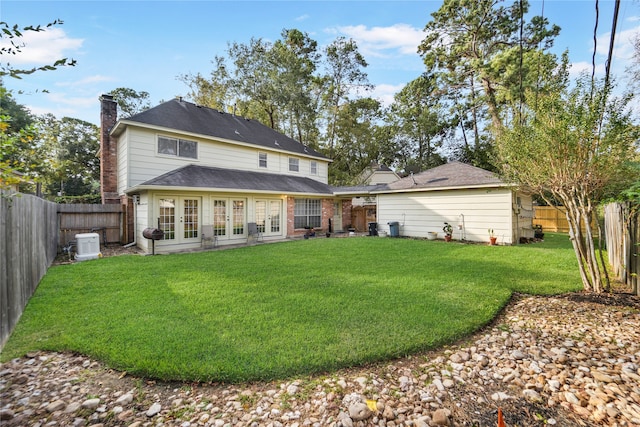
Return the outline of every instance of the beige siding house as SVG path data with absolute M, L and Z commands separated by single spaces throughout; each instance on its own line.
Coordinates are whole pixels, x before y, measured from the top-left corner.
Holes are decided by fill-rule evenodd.
M 101 97 L 101 183 L 104 203 L 120 203 L 127 206 L 128 226 L 125 239 L 148 253 L 152 250 L 158 253 L 192 250 L 202 247 L 206 230 L 212 229 L 214 245 L 245 243 L 256 236 L 266 241 L 301 236 L 311 229 L 328 231 L 331 221 L 341 220 L 342 211 L 339 199 L 335 199 L 331 188 L 327 185 L 329 159 L 320 153 L 255 121 L 193 104 L 180 99 L 171 100 L 134 116 L 117 121 L 116 104 L 108 94 Z M 144 230 L 151 228 L 163 230 L 163 239 L 151 242 L 143 234 Z
M 168 253 L 199 249 L 208 243 L 221 246 L 250 242 L 258 238 L 264 241 L 300 237 L 311 232 L 326 233 L 347 230 L 365 231 L 376 222 L 378 231 L 388 233 L 390 222 L 398 222 L 400 236 L 427 237 L 434 232 L 443 237 L 442 227 L 446 221 L 454 226 L 454 239 L 487 242 L 492 228 L 500 244 L 511 244 L 533 236 L 531 199 L 486 170 L 456 162 L 449 163 L 400 180 L 390 169 L 373 165 L 368 172 L 368 185 L 335 188 L 328 185 L 328 168 L 331 160 L 320 153 L 255 121 L 175 99 L 128 118 L 117 121 L 116 104 L 111 96 L 104 94 L 101 98 L 101 183 L 103 203 L 120 203 L 126 207 L 126 228 L 123 232 L 123 243 L 135 245 L 146 252 Z M 162 240 L 149 240 L 149 230 L 162 230 Z
M 444 237 L 443 228 L 445 221 L 453 226 L 453 239 L 477 242 L 489 242 L 489 229 L 493 230 L 498 239 L 498 244 L 517 244 L 521 238 L 532 238 L 534 234 L 532 224 L 533 211 L 531 197 L 517 191 L 514 186 L 505 183 L 488 171 L 458 162 L 452 162 L 371 190 L 370 195 L 376 196 L 378 231 L 390 232 L 389 222 L 399 222 L 399 236 L 427 238 L 430 232 L 437 232 L 440 239 Z

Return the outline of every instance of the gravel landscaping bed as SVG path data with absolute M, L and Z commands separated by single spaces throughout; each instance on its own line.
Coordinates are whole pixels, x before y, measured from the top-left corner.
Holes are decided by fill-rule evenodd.
M 598 296 L 577 293 L 558 297 L 533 297 L 517 295 L 494 322 L 483 330 L 459 343 L 439 350 L 384 363 L 310 377 L 295 378 L 277 382 L 233 385 L 211 384 L 160 383 L 120 373 L 81 355 L 39 352 L 0 365 L 0 426 L 78 426 L 91 425 L 114 426 L 361 426 L 495 426 L 499 407 L 507 426 L 640 426 L 640 298 L 625 294 Z

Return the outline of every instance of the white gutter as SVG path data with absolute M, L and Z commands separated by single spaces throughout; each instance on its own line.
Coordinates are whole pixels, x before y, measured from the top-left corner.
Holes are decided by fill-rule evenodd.
M 417 192 L 444 191 L 449 190 L 472 189 L 493 188 L 510 188 L 516 186 L 514 184 L 495 183 L 497 184 L 466 185 L 459 186 L 439 187 L 425 187 L 409 188 L 390 190 L 392 189 L 382 190 L 375 190 L 370 192 L 369 194 L 387 194 L 394 193 Z
M 306 196 L 327 197 L 333 197 L 333 193 L 294 192 L 281 191 L 275 190 L 263 190 L 241 189 L 218 188 L 208 187 L 196 187 L 172 186 L 138 185 L 125 190 L 126 194 L 136 193 L 142 191 L 182 192 L 198 193 L 201 192 L 213 193 L 256 194 L 269 194 Z

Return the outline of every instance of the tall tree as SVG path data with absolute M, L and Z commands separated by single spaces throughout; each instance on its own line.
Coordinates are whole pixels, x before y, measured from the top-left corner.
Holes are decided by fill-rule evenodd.
M 10 92 L 0 84 L 0 189 L 15 184 L 19 184 L 23 178 L 27 182 L 38 167 L 38 158 L 33 125 L 34 118 L 24 106 L 17 103 Z
M 351 181 L 373 161 L 377 161 L 384 152 L 380 146 L 377 131 L 379 121 L 382 117 L 381 103 L 373 98 L 361 98 L 341 104 L 336 122 L 336 144 L 334 148 L 335 155 L 334 160 L 330 165 L 330 179 L 333 185 L 340 185 L 357 184 Z
M 556 25 L 548 27 L 548 20 L 537 15 L 525 24 L 523 18 L 530 8 L 527 0 L 519 0 L 509 6 L 500 5 L 503 0 L 445 0 L 440 9 L 432 14 L 433 18 L 425 27 L 427 35 L 418 49 L 423 58 L 429 72 L 438 73 L 444 86 L 458 94 L 459 99 L 466 98 L 474 117 L 474 127 L 478 127 L 478 121 L 481 117 L 478 110 L 478 101 L 485 107 L 493 129 L 499 131 L 503 125 L 502 108 L 505 100 L 522 97 L 524 89 L 536 86 L 539 81 L 540 67 L 553 63 L 553 56 L 542 60 L 539 53 L 549 49 L 560 30 Z
M 225 57 L 216 55 L 212 61 L 214 67 L 208 78 L 200 73 L 195 74 L 191 73 L 181 75 L 177 77 L 189 87 L 190 91 L 188 95 L 196 104 L 216 109 L 225 112 L 232 112 L 229 105 L 233 105 L 233 97 L 231 93 L 231 79 Z
M 52 64 L 47 64 L 25 69 L 17 68 L 11 65 L 7 57 L 19 55 L 25 46 L 24 39 L 24 34 L 30 32 L 42 32 L 54 26 L 63 24 L 62 20 L 56 20 L 45 25 L 20 27 L 16 25 L 11 26 L 5 21 L 0 22 L 0 39 L 8 39 L 10 44 L 0 47 L 0 180 L 0 190 L 17 181 L 15 176 L 28 174 L 37 167 L 33 143 L 34 139 L 33 130 L 31 125 L 32 119 L 24 107 L 17 105 L 2 83 L 2 79 L 6 76 L 20 79 L 24 76 L 32 74 L 38 71 L 51 71 L 63 66 L 76 66 L 76 60 L 65 58 L 57 60 Z
M 281 34 L 282 38 L 273 43 L 253 38 L 247 43 L 229 43 L 226 53 L 226 57 L 216 56 L 213 62 L 214 68 L 209 79 L 199 74 L 189 74 L 178 77 L 190 87 L 190 97 L 197 103 L 257 120 L 308 145 L 317 146 L 319 132 L 317 126 L 317 107 L 319 95 L 317 79 L 314 74 L 319 58 L 316 41 L 312 40 L 307 34 L 295 29 L 284 29 Z
M 276 66 L 275 84 L 278 89 L 277 94 L 277 101 L 281 114 L 281 128 L 289 135 L 301 142 L 317 147 L 318 137 L 317 121 L 319 98 L 318 81 L 315 74 L 320 56 L 317 50 L 317 42 L 311 39 L 307 34 L 295 29 L 282 31 L 282 39 L 275 42 L 272 51 L 273 60 Z
M 598 202 L 607 195 L 619 193 L 621 189 L 627 188 L 636 175 L 630 170 L 630 161 L 639 147 L 640 127 L 633 123 L 631 114 L 628 108 L 629 97 L 618 99 L 610 98 L 610 88 L 606 85 L 593 83 L 589 76 L 583 75 L 571 90 L 564 76 L 558 91 L 544 94 L 529 93 L 526 106 L 521 116 L 514 114 L 511 122 L 497 138 L 496 148 L 505 176 L 544 198 L 548 193 L 565 206 L 570 229 L 570 236 L 578 260 L 581 276 L 585 290 L 599 292 L 607 288 L 596 255 L 591 226 Z
M 99 187 L 99 160 L 96 156 L 99 146 L 99 129 L 95 125 L 78 119 L 66 117 L 59 120 L 50 114 L 38 118 L 37 124 L 38 146 L 43 158 L 38 173 L 38 180 L 43 183 L 43 194 L 53 196 L 58 194 L 70 196 L 78 196 L 98 193 Z
M 326 124 L 327 134 L 325 138 L 325 143 L 330 157 L 334 157 L 334 148 L 336 141 L 337 122 L 341 105 L 348 101 L 350 95 L 359 92 L 365 92 L 371 89 L 372 85 L 368 82 L 368 76 L 364 70 L 368 65 L 364 57 L 359 51 L 355 40 L 340 37 L 325 48 L 325 74 L 324 79 L 326 86 L 324 94 L 324 107 L 327 120 Z
M 389 119 L 395 124 L 395 137 L 398 144 L 401 148 L 402 160 L 399 166 L 407 171 L 418 172 L 441 164 L 445 161 L 438 152 L 445 138 L 449 136 L 455 128 L 457 122 L 446 117 L 447 109 L 439 92 L 434 77 L 425 73 L 407 84 L 403 89 L 394 96 L 394 101 L 390 109 Z
M 130 88 L 119 87 L 109 92 L 113 95 L 114 99 L 118 105 L 119 113 L 119 117 L 123 118 L 127 118 L 139 113 L 151 107 L 150 100 L 149 101 L 150 96 L 148 92 L 144 91 L 139 92 Z

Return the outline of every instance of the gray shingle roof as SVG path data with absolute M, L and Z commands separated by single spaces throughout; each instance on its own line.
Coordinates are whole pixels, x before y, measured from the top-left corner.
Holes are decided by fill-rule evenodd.
M 309 147 L 254 120 L 245 118 L 206 107 L 201 106 L 182 100 L 174 99 L 123 120 L 122 122 L 135 122 L 183 131 L 206 136 L 231 140 L 277 150 L 282 150 L 297 154 L 322 158 L 328 158 Z
M 495 174 L 489 171 L 460 162 L 454 161 L 399 180 L 388 184 L 384 190 L 376 191 L 375 192 L 422 190 L 452 188 L 458 188 L 484 186 L 500 186 L 507 185 Z
M 257 172 L 202 166 L 192 164 L 174 170 L 144 182 L 139 186 L 178 187 L 185 187 L 255 191 L 262 191 L 288 194 L 293 193 L 328 195 L 332 194 L 331 188 L 327 185 L 309 178 L 296 176 Z

